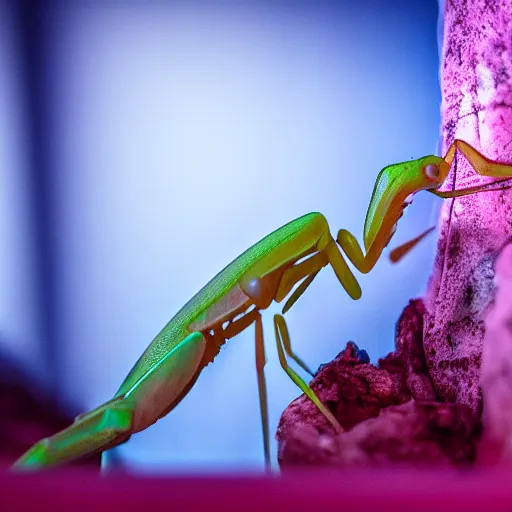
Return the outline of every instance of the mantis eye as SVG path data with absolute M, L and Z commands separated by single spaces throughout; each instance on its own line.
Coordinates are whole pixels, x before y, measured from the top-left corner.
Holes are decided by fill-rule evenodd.
M 439 174 L 439 168 L 440 167 L 435 164 L 429 164 L 425 166 L 424 166 L 423 170 L 427 178 L 432 179 L 430 180 L 435 180 L 438 178 Z

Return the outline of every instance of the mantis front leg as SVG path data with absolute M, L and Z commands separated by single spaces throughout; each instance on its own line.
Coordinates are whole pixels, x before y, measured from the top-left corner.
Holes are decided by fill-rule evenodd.
M 444 159 L 450 166 L 453 161 L 457 149 L 463 154 L 475 171 L 480 175 L 501 178 L 495 182 L 459 189 L 455 189 L 451 191 L 442 192 L 435 189 L 428 189 L 429 192 L 443 199 L 456 198 L 482 192 L 488 192 L 505 190 L 511 188 L 511 183 L 497 188 L 492 187 L 508 182 L 512 179 L 512 166 L 494 161 L 488 159 L 467 143 L 457 139 L 452 144 L 445 155 Z M 433 226 L 414 239 L 409 241 L 394 249 L 390 255 L 390 259 L 394 264 L 398 261 L 414 247 L 427 235 L 435 228 Z
M 450 165 L 454 159 L 457 148 L 461 152 L 471 165 L 474 170 L 480 175 L 494 177 L 512 177 L 512 165 L 504 164 L 487 158 L 470 145 L 462 140 L 456 139 L 451 145 L 443 159 Z
M 497 182 L 499 184 L 509 181 L 512 177 L 512 165 L 502 163 L 491 160 L 487 158 L 470 145 L 462 140 L 457 139 L 452 143 L 447 152 L 444 159 L 450 166 L 453 161 L 456 153 L 456 149 L 460 151 L 470 164 L 477 174 L 490 177 L 503 178 Z M 434 189 L 427 190 L 440 198 L 454 198 L 486 191 L 505 190 L 512 186 L 510 185 L 497 189 L 489 188 L 496 183 L 488 183 L 482 185 L 445 192 L 441 192 Z
M 512 185 L 508 185 L 497 188 L 490 188 L 497 184 L 495 182 L 477 186 L 471 187 L 444 192 L 440 192 L 434 189 L 427 190 L 435 195 L 444 199 L 452 198 L 456 198 L 476 193 L 497 191 L 509 189 Z M 436 228 L 432 226 L 411 240 L 404 243 L 392 250 L 389 257 L 392 263 L 396 263 L 412 250 L 419 242 Z M 501 185 L 504 182 L 508 182 L 511 178 L 507 178 L 496 182 Z
M 374 244 L 373 243 L 368 252 L 364 253 L 354 235 L 342 228 L 338 233 L 336 241 L 343 250 L 349 259 L 360 272 L 364 274 L 368 273 L 372 270 L 381 254 L 385 246 L 379 247 Z

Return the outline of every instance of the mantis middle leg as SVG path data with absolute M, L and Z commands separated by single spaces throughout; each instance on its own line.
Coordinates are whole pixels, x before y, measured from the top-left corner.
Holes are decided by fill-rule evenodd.
M 255 323 L 255 349 L 257 376 L 259 397 L 262 429 L 263 433 L 265 464 L 267 471 L 271 471 L 270 452 L 270 443 L 268 409 L 268 403 L 266 381 L 264 373 L 264 367 L 266 364 L 266 360 L 262 322 L 261 315 L 258 315 Z
M 270 441 L 268 411 L 268 403 L 266 381 L 264 373 L 264 368 L 266 364 L 266 360 L 262 322 L 261 315 L 258 309 L 253 309 L 237 320 L 231 323 L 224 329 L 216 334 L 227 340 L 237 335 L 254 323 L 255 325 L 255 350 L 259 400 L 264 449 L 265 466 L 267 471 L 271 470 L 270 453 Z
M 321 401 L 309 386 L 287 363 L 283 347 L 286 343 L 290 345 L 290 337 L 286 322 L 282 315 L 276 314 L 274 317 L 274 328 L 278 355 L 281 366 L 292 380 L 301 390 L 318 408 L 333 427 L 338 435 L 344 431 L 337 420 L 331 412 Z
M 275 299 L 278 304 L 289 293 L 294 285 L 302 279 L 303 280 L 289 298 L 282 309 L 282 314 L 286 313 L 311 284 L 322 268 L 326 266 L 329 262 L 327 255 L 323 252 L 319 252 L 311 257 L 287 270 L 284 274 L 279 286 Z M 293 350 L 289 338 L 283 339 L 283 346 L 286 354 L 311 376 L 315 375 L 299 356 Z
M 266 470 L 270 470 L 270 443 L 267 390 L 264 369 L 266 362 L 263 331 L 261 315 L 258 309 L 254 309 L 239 319 L 233 322 L 224 329 L 220 335 L 227 339 L 234 337 L 253 323 L 255 324 L 255 345 L 256 363 L 261 420 L 263 435 Z M 279 357 L 281 364 L 287 373 L 298 386 L 313 402 L 326 417 L 326 418 L 333 426 L 336 431 L 341 431 L 341 427 L 332 414 L 318 398 L 314 392 L 292 369 L 288 367 L 284 354 L 283 345 L 289 347 L 287 351 L 291 351 L 291 344 L 284 318 L 280 315 L 276 315 L 281 318 L 279 326 L 284 334 L 279 337 L 278 348 Z

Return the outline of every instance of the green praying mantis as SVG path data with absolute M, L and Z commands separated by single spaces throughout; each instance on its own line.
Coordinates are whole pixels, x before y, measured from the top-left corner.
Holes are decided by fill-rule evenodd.
M 308 373 L 313 374 L 292 349 L 290 338 L 284 315 L 307 289 L 322 268 L 330 265 L 340 283 L 352 299 L 361 298 L 361 288 L 342 255 L 341 250 L 361 273 L 370 273 L 393 235 L 398 221 L 415 193 L 425 190 L 443 198 L 453 198 L 489 190 L 488 186 L 507 181 L 502 179 L 478 186 L 445 192 L 438 190 L 446 179 L 457 149 L 463 154 L 478 174 L 499 178 L 511 178 L 512 166 L 489 160 L 465 142 L 456 139 L 444 158 L 432 155 L 388 166 L 380 170 L 370 201 L 364 226 L 364 252 L 353 235 L 342 228 L 333 239 L 327 220 L 321 213 L 309 213 L 286 224 L 259 241 L 231 262 L 182 307 L 154 339 L 133 367 L 112 399 L 89 412 L 79 415 L 72 425 L 50 437 L 39 441 L 14 463 L 13 469 L 35 469 L 59 465 L 96 452 L 103 452 L 128 440 L 133 434 L 144 430 L 169 413 L 188 393 L 205 367 L 212 362 L 225 342 L 254 324 L 257 376 L 266 468 L 270 468 L 270 450 L 266 384 L 264 370 L 266 361 L 261 313 L 274 301 L 279 303 L 288 297 L 281 314 L 274 315 L 274 330 L 280 364 L 292 380 L 316 405 L 336 432 L 343 431 L 335 417 L 303 379 L 289 366 L 287 356 Z M 391 258 L 396 261 L 417 244 L 432 228 L 394 251 Z

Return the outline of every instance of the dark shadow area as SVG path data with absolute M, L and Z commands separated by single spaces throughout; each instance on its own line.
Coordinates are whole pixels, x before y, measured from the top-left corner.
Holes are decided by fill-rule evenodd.
M 69 411 L 65 411 L 58 407 L 55 399 L 40 389 L 18 361 L 1 351 L 0 356 L 0 467 L 8 467 L 21 455 L 35 443 L 44 438 L 49 436 L 66 427 L 74 421 L 74 415 Z M 73 466 L 86 466 L 92 468 L 100 466 L 101 454 L 90 457 L 76 462 Z M 0 346 L 4 344 L 0 337 Z

